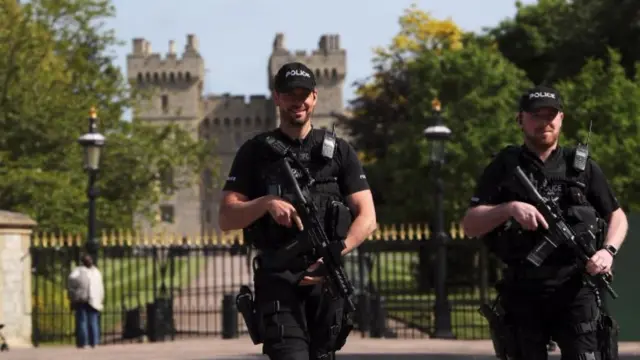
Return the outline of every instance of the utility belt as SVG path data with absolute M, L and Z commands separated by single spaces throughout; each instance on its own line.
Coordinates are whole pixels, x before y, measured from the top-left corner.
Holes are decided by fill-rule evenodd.
M 286 249 L 278 251 L 263 251 L 259 250 L 253 261 L 253 267 L 254 271 L 262 270 L 275 272 L 288 270 L 294 272 L 303 271 L 316 261 L 316 260 L 311 253 L 296 254 L 292 254 Z
M 568 277 L 577 272 L 578 270 L 578 266 L 574 264 L 572 265 L 545 265 L 537 267 L 521 266 L 510 266 L 502 270 L 503 280 L 508 283 L 515 283 L 521 281 L 527 281 L 544 280 L 557 277 L 562 278 Z
M 318 258 L 315 254 L 313 248 L 310 248 L 310 243 L 301 239 L 300 241 L 295 241 L 279 249 L 258 250 L 257 254 L 254 259 L 253 266 L 254 271 L 262 270 L 274 272 L 289 270 L 293 272 L 304 271 L 311 265 L 317 262 Z M 324 275 L 323 273 L 317 273 L 318 277 Z

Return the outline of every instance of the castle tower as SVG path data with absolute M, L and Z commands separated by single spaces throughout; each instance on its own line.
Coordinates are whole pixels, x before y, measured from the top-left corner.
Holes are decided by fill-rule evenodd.
M 141 91 L 146 100 L 141 102 L 135 112 L 134 120 L 147 122 L 156 125 L 164 125 L 170 123 L 178 123 L 190 131 L 193 137 L 197 139 L 199 122 L 202 118 L 201 103 L 202 90 L 205 76 L 204 61 L 199 52 L 197 38 L 191 34 L 186 37 L 186 43 L 180 58 L 176 53 L 174 41 L 170 41 L 168 52 L 164 58 L 158 53 L 153 53 L 149 42 L 142 38 L 133 39 L 133 52 L 127 56 L 127 73 L 130 83 Z M 199 233 L 201 228 L 200 195 L 200 187 L 197 185 L 191 188 L 178 190 L 159 206 L 159 214 L 163 222 L 163 229 L 179 234 L 190 234 Z M 167 177 L 167 182 L 182 175 L 177 169 L 172 175 Z
M 273 82 L 275 75 L 281 66 L 289 62 L 297 61 L 304 64 L 314 71 L 316 77 L 318 93 L 318 100 L 313 117 L 314 127 L 330 129 L 336 120 L 332 113 L 344 113 L 343 98 L 343 89 L 346 72 L 346 50 L 341 48 L 339 34 L 325 34 L 321 36 L 317 48 L 309 54 L 302 50 L 291 52 L 285 48 L 283 33 L 277 33 L 274 40 L 272 53 L 269 59 L 268 68 L 269 88 L 273 91 Z M 336 131 L 339 136 L 345 137 L 347 135 L 336 126 Z

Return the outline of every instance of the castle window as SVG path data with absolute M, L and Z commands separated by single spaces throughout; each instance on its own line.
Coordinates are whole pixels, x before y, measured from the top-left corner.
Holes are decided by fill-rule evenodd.
M 321 73 L 320 69 L 316 69 L 315 72 L 316 78 L 320 78 L 321 77 Z
M 169 223 L 173 223 L 174 221 L 174 209 L 173 205 L 169 205 L 165 204 L 166 205 L 160 205 L 160 213 L 161 221 L 164 222 Z
M 251 125 L 251 118 L 247 117 L 246 119 L 245 117 L 245 125 L 246 127 L 250 127 Z
M 147 72 L 146 75 L 146 79 L 147 81 L 151 81 L 151 76 L 149 72 Z
M 332 71 L 332 77 L 333 79 L 337 79 L 338 75 L 337 73 L 337 69 L 333 68 Z
M 142 83 L 143 81 L 143 77 L 142 73 L 138 73 L 137 75 L 137 79 L 138 83 Z
M 178 76 L 177 76 L 179 81 L 181 81 L 183 77 L 183 76 L 182 72 L 178 72 Z
M 209 138 L 210 128 L 210 122 L 209 118 L 205 118 L 203 122 L 203 124 L 201 128 L 201 134 L 204 139 L 208 139 Z
M 261 121 L 262 122 L 260 117 L 256 117 L 255 122 L 256 126 L 260 126 L 261 125 Z
M 231 123 L 229 118 L 224 118 L 224 125 L 226 126 L 230 126 L 230 122 Z
M 220 120 L 219 118 L 215 118 L 214 120 L 214 124 L 215 126 L 219 126 L 220 124 Z
M 157 72 L 153 74 L 153 76 L 154 82 L 158 82 L 159 81 L 159 77 Z
M 325 78 L 329 78 L 329 69 L 324 68 L 326 69 L 324 69 L 324 74 Z
M 190 82 L 191 80 L 191 76 L 190 72 L 186 72 L 185 74 L 185 78 L 187 82 Z
M 207 169 L 204 172 L 203 180 L 203 184 L 205 188 L 205 190 L 209 190 L 212 189 L 213 185 L 212 176 L 211 170 Z
M 241 118 L 235 118 L 234 123 L 234 124 L 236 127 L 240 127 L 242 125 L 242 121 Z
M 166 113 L 169 111 L 169 100 L 168 95 L 162 95 L 161 98 L 161 104 L 162 110 L 165 114 Z
M 166 72 L 162 72 L 162 81 L 165 82 L 166 82 L 167 78 L 167 76 Z
M 175 184 L 174 181 L 174 176 L 173 169 L 166 163 L 161 163 L 159 167 L 158 176 L 160 188 L 163 194 L 167 195 L 171 195 L 173 192 L 173 188 Z
M 175 82 L 175 75 L 172 71 L 169 75 L 170 82 L 173 83 Z

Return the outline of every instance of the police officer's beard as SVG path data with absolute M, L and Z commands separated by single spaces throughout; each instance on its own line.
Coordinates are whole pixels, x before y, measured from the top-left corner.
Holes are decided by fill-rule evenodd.
M 282 111 L 282 108 L 280 112 L 281 121 L 292 127 L 296 127 L 300 128 L 304 126 L 305 124 L 309 122 L 312 113 L 309 109 L 305 109 L 303 117 L 297 117 L 296 110 L 290 110 Z
M 532 147 L 540 151 L 544 151 L 550 148 L 556 144 L 558 140 L 559 134 L 554 132 L 544 134 L 544 132 L 537 132 L 533 134 L 525 134 L 526 142 Z

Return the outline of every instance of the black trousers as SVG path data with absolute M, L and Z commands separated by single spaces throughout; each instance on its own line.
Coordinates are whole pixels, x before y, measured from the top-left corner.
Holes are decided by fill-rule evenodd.
M 518 284 L 518 288 L 511 288 L 506 284 L 500 291 L 500 304 L 505 312 L 505 321 L 510 331 L 512 348 L 510 351 L 516 360 L 544 360 L 548 358 L 547 346 L 551 338 L 556 342 L 562 353 L 562 360 L 599 360 L 597 329 L 597 325 L 600 315 L 596 293 L 593 289 L 583 284 L 581 278 L 575 278 L 564 284 L 554 292 L 545 294 L 536 294 L 521 291 L 522 284 Z
M 257 270 L 254 276 L 255 294 L 255 304 L 262 318 L 263 328 L 263 352 L 272 360 L 330 360 L 334 358 L 336 339 L 341 327 L 343 315 L 343 300 L 333 300 L 322 285 L 300 286 L 291 282 L 289 277 L 279 273 Z

